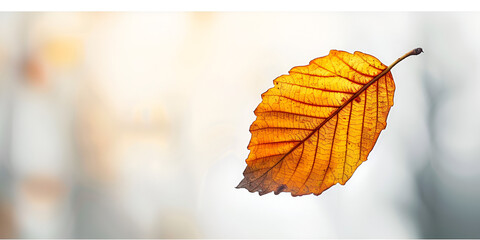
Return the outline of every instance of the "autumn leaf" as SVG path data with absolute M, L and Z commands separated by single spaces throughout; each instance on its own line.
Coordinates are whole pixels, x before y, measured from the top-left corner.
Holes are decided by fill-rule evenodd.
M 274 80 L 274 86 L 262 94 L 262 101 L 254 112 L 257 117 L 249 129 L 252 135 L 248 148 L 251 152 L 246 160 L 247 166 L 244 172 L 244 178 L 236 188 L 245 188 L 251 192 L 257 191 L 261 195 L 269 193 L 291 192 L 292 196 L 311 194 L 318 195 L 337 183 L 344 185 L 360 165 L 367 160 L 368 155 L 373 148 L 382 130 L 386 128 L 386 120 L 393 101 L 395 86 L 390 69 L 408 56 L 421 54 L 422 48 L 417 48 L 404 55 L 388 67 L 372 56 L 358 51 L 353 54 L 343 51 L 331 50 L 329 55 L 312 60 L 309 65 L 291 68 L 288 75 L 282 75 Z

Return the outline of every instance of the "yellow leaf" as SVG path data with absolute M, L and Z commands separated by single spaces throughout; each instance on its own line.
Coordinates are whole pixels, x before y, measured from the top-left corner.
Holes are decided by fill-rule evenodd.
M 423 51 L 420 47 L 406 54 L 388 67 L 384 65 L 375 57 L 358 51 L 353 54 L 342 51 L 332 50 L 329 55 L 312 60 L 309 65 L 291 68 L 288 75 L 282 75 L 274 80 L 274 87 L 262 94 L 263 100 L 254 112 L 257 118 L 250 127 L 252 137 L 248 147 L 250 153 L 246 161 L 247 167 L 244 172 L 244 178 L 236 188 L 247 188 L 251 192 L 257 191 L 262 195 L 273 191 L 277 194 L 290 191 L 293 196 L 312 194 L 318 195 L 335 184 L 345 184 L 360 165 L 367 160 L 368 155 L 373 148 L 380 133 L 386 126 L 386 120 L 393 101 L 395 86 L 390 69 L 399 62 L 410 55 L 418 55 Z

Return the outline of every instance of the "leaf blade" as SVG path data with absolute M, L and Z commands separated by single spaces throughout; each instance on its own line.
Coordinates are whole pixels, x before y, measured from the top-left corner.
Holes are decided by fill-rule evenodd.
M 352 54 L 342 51 L 332 50 L 329 55 L 312 60 L 309 65 L 291 68 L 288 75 L 283 75 L 274 80 L 274 86 L 262 94 L 262 101 L 254 112 L 257 117 L 250 129 L 252 136 L 249 146 L 250 153 L 246 161 L 247 165 L 244 174 L 244 178 L 236 188 L 245 188 L 252 192 L 258 191 L 261 195 L 274 191 L 276 195 L 281 192 L 290 192 L 294 197 L 311 193 L 318 195 L 336 183 L 345 184 L 362 162 L 366 160 L 380 133 L 386 126 L 386 118 L 392 105 L 395 86 L 390 72 L 382 73 L 387 67 L 374 57 L 360 52 Z

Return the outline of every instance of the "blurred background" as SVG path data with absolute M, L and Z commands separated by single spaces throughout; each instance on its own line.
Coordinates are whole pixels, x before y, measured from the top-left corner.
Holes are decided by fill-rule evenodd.
M 15 238 L 338 238 L 480 238 L 480 135 L 478 90 L 480 86 L 480 13 L 390 12 L 306 13 L 216 12 L 140 13 L 85 13 L 0 13 L 0 237 Z M 345 186 L 336 185 L 319 196 L 291 197 L 288 193 L 260 196 L 235 187 L 242 178 L 250 135 L 249 126 L 255 119 L 253 111 L 262 99 L 260 95 L 273 85 L 273 80 L 295 66 L 306 65 L 311 60 L 328 54 L 330 49 L 365 52 L 375 56 L 387 65 L 415 47 L 422 47 L 425 53 L 405 60 L 392 70 L 397 86 L 394 106 L 389 114 L 388 125 L 370 155 Z

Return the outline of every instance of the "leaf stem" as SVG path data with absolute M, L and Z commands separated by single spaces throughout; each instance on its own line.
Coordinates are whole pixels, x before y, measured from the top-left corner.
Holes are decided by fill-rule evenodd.
M 407 53 L 401 57 L 397 59 L 397 60 L 384 70 L 380 75 L 384 75 L 382 73 L 390 71 L 396 64 L 408 57 L 412 55 L 418 55 L 423 52 L 423 49 L 421 48 L 416 48 Z

